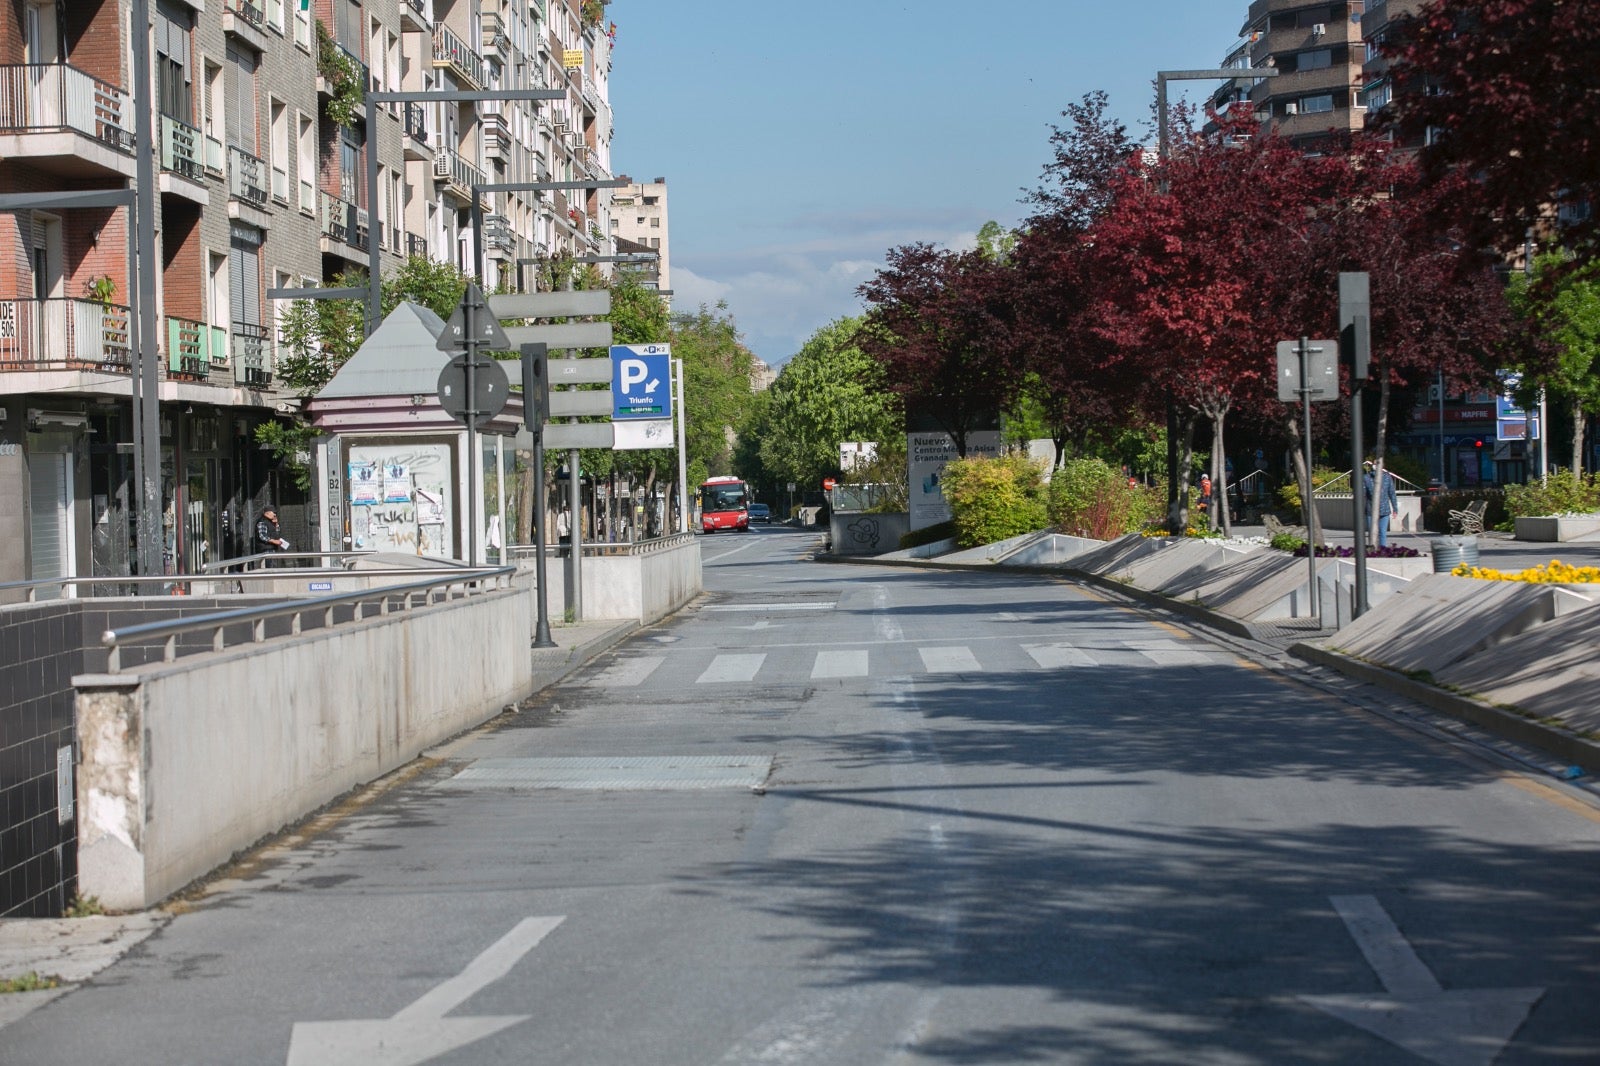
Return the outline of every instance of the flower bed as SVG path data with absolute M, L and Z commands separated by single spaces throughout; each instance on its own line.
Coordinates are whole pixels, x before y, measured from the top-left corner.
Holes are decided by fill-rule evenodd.
M 1531 567 L 1518 572 L 1509 572 L 1464 564 L 1451 571 L 1452 575 L 1487 580 L 1561 584 L 1582 583 L 1600 583 L 1600 567 L 1586 566 L 1578 568 L 1553 559 L 1548 565 Z
M 1369 548 L 1365 553 L 1365 558 L 1418 558 L 1421 553 L 1415 549 L 1403 546 L 1390 545 L 1385 547 Z M 1316 553 L 1318 557 L 1341 558 L 1354 558 L 1354 547 L 1340 546 L 1318 545 Z M 1307 556 L 1307 545 L 1303 542 L 1291 552 L 1296 556 L 1303 558 Z

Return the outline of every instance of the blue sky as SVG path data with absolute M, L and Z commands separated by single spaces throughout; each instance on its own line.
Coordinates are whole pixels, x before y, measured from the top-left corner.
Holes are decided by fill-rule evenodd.
M 1109 93 L 1111 111 L 1139 139 L 1154 143 L 1150 120 L 1156 70 L 1218 67 L 1245 19 L 1249 0 L 1010 0 L 612 0 L 607 17 L 619 27 L 609 94 L 615 114 L 612 162 L 615 173 L 668 180 L 674 308 L 684 312 L 725 299 L 750 349 L 770 364 L 783 364 L 821 325 L 863 309 L 853 290 L 881 266 L 888 248 L 920 240 L 951 248 L 967 246 L 986 219 L 1014 226 L 1023 214 L 1022 189 L 1035 187 L 1048 154 L 1049 127 L 1067 104 L 1098 88 Z M 1194 95 L 1215 85 L 1195 82 Z

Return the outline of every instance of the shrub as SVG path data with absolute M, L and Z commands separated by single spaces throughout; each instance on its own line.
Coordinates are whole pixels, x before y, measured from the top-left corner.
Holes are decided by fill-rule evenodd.
M 1297 477 L 1291 476 L 1278 490 L 1278 495 L 1282 505 L 1296 515 L 1302 514 L 1302 507 L 1299 482 Z M 1339 478 L 1348 472 L 1329 468 L 1314 467 L 1311 474 L 1313 491 Z
M 1553 559 L 1548 565 L 1531 567 L 1518 572 L 1507 572 L 1463 563 L 1450 572 L 1454 575 L 1486 580 L 1515 581 L 1534 583 L 1600 583 L 1600 569 L 1592 566 L 1576 567 Z
M 1505 496 L 1497 490 L 1443 492 L 1425 498 L 1423 504 L 1424 527 L 1427 531 L 1441 533 L 1452 532 L 1449 516 L 1451 510 L 1463 510 L 1474 501 L 1487 499 L 1488 507 L 1484 517 L 1485 529 L 1499 528 L 1510 521 L 1507 510 Z
M 1159 509 L 1153 506 L 1153 490 L 1129 485 L 1125 476 L 1101 459 L 1073 459 L 1053 473 L 1048 492 L 1048 516 L 1051 523 L 1065 533 L 1107 540 L 1139 529 L 1158 514 Z
M 1025 455 L 1009 454 L 995 457 L 978 457 L 953 460 L 946 466 L 943 477 L 943 493 L 951 508 L 958 543 L 965 548 L 998 541 L 1043 528 L 1046 523 L 1043 472 L 1039 464 Z
M 1595 475 L 1581 475 L 1563 470 L 1550 474 L 1546 480 L 1534 480 L 1522 485 L 1507 485 L 1504 489 L 1505 508 L 1510 518 L 1592 512 L 1600 508 L 1600 479 Z
M 1412 558 L 1419 557 L 1421 553 L 1417 550 L 1406 546 L 1386 545 L 1388 546 L 1368 548 L 1365 553 L 1365 558 Z M 1353 547 L 1341 545 L 1334 546 L 1326 545 L 1319 545 L 1316 552 L 1318 557 L 1351 558 L 1354 554 Z M 1304 558 L 1307 554 L 1306 543 L 1302 541 L 1292 550 L 1292 554 Z

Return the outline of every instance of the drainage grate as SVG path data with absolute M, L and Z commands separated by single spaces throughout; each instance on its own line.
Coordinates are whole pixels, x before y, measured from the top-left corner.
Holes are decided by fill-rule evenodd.
M 574 757 L 492 758 L 478 760 L 438 786 L 459 789 L 513 788 L 595 790 L 697 790 L 723 788 L 756 788 L 764 783 L 772 768 L 772 755 L 717 755 L 709 756 Z

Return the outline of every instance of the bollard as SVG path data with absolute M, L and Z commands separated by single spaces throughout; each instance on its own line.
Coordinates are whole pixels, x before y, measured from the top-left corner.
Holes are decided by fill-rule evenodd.
M 1432 555 L 1434 573 L 1449 573 L 1460 565 L 1477 565 L 1479 558 L 1479 550 L 1478 539 L 1474 536 L 1434 538 L 1430 540 L 1430 548 Z

